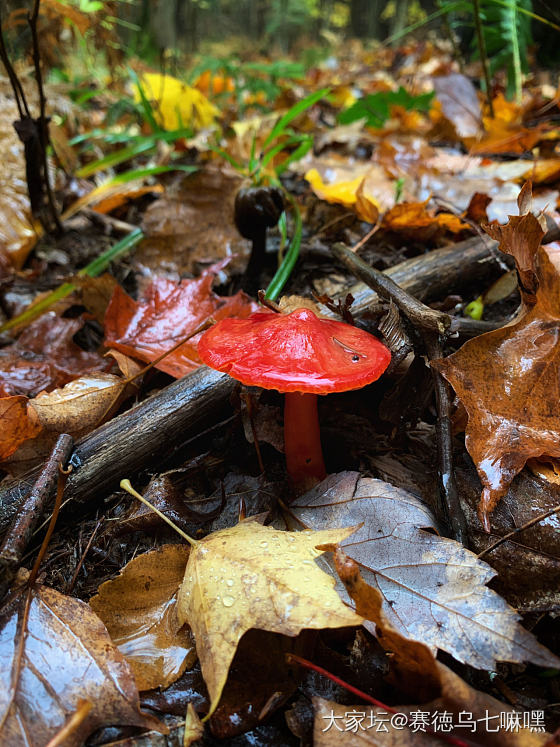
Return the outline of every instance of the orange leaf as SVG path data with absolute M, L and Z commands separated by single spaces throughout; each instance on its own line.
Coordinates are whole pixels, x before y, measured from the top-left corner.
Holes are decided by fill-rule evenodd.
M 36 417 L 28 415 L 28 399 L 23 396 L 0 397 L 0 420 L 1 424 L 0 443 L 0 460 L 4 460 L 13 454 L 21 444 L 37 435 L 43 429 Z

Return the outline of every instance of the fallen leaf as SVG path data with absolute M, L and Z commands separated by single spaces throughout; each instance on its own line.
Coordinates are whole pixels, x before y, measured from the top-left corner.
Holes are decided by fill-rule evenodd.
M 177 620 L 176 603 L 177 592 L 184 576 L 189 550 L 186 545 L 165 545 L 157 549 L 143 554 L 132 560 L 122 569 L 117 577 L 101 585 L 96 595 L 88 603 L 106 626 L 113 642 L 127 660 L 133 672 L 139 689 L 146 690 L 158 687 L 167 687 L 178 679 L 186 669 L 193 665 L 196 657 L 193 638 L 190 630 Z
M 137 303 L 118 286 L 115 290 L 107 311 L 105 321 L 106 345 L 134 357 L 149 363 L 189 336 L 211 317 L 217 320 L 227 317 L 245 318 L 257 308 L 242 291 L 231 297 L 219 297 L 211 291 L 215 273 L 208 271 L 195 280 L 184 279 L 177 283 L 165 277 L 156 277 L 145 291 L 145 300 Z M 202 364 L 196 351 L 200 333 L 191 337 L 175 351 L 161 360 L 155 367 L 179 379 Z
M 239 255 L 242 262 L 250 252 L 250 243 L 239 234 L 233 222 L 235 196 L 243 181 L 239 174 L 216 168 L 206 168 L 179 180 L 178 185 L 150 205 L 144 213 L 142 227 L 146 237 L 135 250 L 135 262 L 146 275 L 175 273 L 180 276 L 190 273 L 198 274 L 201 266 L 207 266 L 227 257 L 231 258 L 233 265 L 235 256 Z
M 345 472 L 329 477 L 314 489 L 290 506 L 290 510 L 304 526 L 318 531 L 327 526 L 352 526 L 364 522 L 350 538 L 340 543 L 345 553 L 360 565 L 364 579 L 384 596 L 383 612 L 390 625 L 401 635 L 426 644 L 434 651 L 442 648 L 460 661 L 480 669 L 494 669 L 496 661 L 532 662 L 547 667 L 560 665 L 560 660 L 538 643 L 535 638 L 518 624 L 519 616 L 500 596 L 485 586 L 495 574 L 494 570 L 457 542 L 425 532 L 424 528 L 438 529 L 426 506 L 410 493 L 377 480 L 360 477 L 359 473 Z
M 166 731 L 165 727 L 154 718 L 140 711 L 137 688 L 130 670 L 123 657 L 113 645 L 103 624 L 84 602 L 65 596 L 50 588 L 37 586 L 33 589 L 14 592 L 0 613 L 0 637 L 3 643 L 3 654 L 0 660 L 0 741 L 11 747 L 42 747 L 61 730 L 84 699 L 92 704 L 91 710 L 64 742 L 65 747 L 79 747 L 94 730 L 103 726 L 125 724 Z M 27 623 L 22 633 L 24 609 L 29 603 Z M 21 670 L 17 657 L 21 656 Z
M 314 548 L 321 544 L 334 544 L 349 536 L 353 529 L 290 533 L 262 526 L 252 519 L 231 528 L 218 531 L 203 539 L 191 550 L 185 576 L 178 595 L 178 617 L 180 622 L 188 622 L 193 630 L 203 674 L 211 699 L 210 713 L 214 712 L 219 701 L 235 651 L 243 634 L 253 627 L 295 637 L 302 629 L 334 628 L 361 624 L 362 619 L 343 604 L 334 587 L 334 580 L 320 569 L 313 560 L 322 553 Z
M 219 109 L 207 99 L 202 92 L 171 76 L 158 73 L 143 73 L 140 77 L 140 83 L 144 94 L 153 105 L 153 114 L 158 124 L 165 129 L 170 131 L 186 127 L 191 127 L 196 130 L 210 126 L 219 114 Z M 134 97 L 137 102 L 141 100 L 141 94 L 139 88 L 135 86 Z
M 35 417 L 28 415 L 28 399 L 22 396 L 0 397 L 0 422 L 2 427 L 0 437 L 0 460 L 4 460 L 16 452 L 20 445 L 38 435 L 42 427 Z
M 83 325 L 83 319 L 79 318 L 74 319 L 57 317 L 54 312 L 47 312 L 28 326 L 14 343 L 0 350 L 0 395 L 7 396 L 18 394 L 33 396 L 43 390 L 48 390 L 63 385 L 83 374 L 108 368 L 108 362 L 96 353 L 84 351 L 73 342 L 72 337 Z
M 29 408 L 36 413 L 38 422 L 47 430 L 59 433 L 68 433 L 76 438 L 88 433 L 110 417 L 122 401 L 126 384 L 122 378 L 108 373 L 101 372 L 77 378 L 61 388 L 48 392 L 42 392 L 29 402 Z
M 204 733 L 204 728 L 196 712 L 192 703 L 188 703 L 187 712 L 185 720 L 183 743 L 183 747 L 189 747 L 202 737 Z
M 477 137 L 481 131 L 482 127 L 481 111 L 477 91 L 471 80 L 462 74 L 453 73 L 445 76 L 438 76 L 433 78 L 433 84 L 444 115 L 452 124 L 459 139 Z
M 559 296 L 560 282 L 559 272 L 544 249 L 538 247 L 543 232 L 535 216 L 528 214 L 520 217 L 511 216 L 507 227 L 494 227 L 494 235 L 501 237 L 501 247 L 515 256 L 521 281 L 525 310 L 514 323 L 470 340 L 455 353 L 433 364 L 451 384 L 467 412 L 466 446 L 476 466 L 483 488 L 479 510 L 480 519 L 487 532 L 490 526 L 489 514 L 530 457 L 560 457 L 560 423 L 557 416 L 558 371 L 560 347 L 558 343 L 560 312 Z
M 446 232 L 457 233 L 471 229 L 469 225 L 453 214 L 444 212 L 436 214 L 427 208 L 428 199 L 424 202 L 408 203 L 401 203 L 393 207 L 384 215 L 382 224 L 383 228 L 420 241 L 425 241 L 433 239 L 438 235 Z
M 519 194 L 518 199 L 519 216 L 509 216 L 508 223 L 502 226 L 495 221 L 484 227 L 487 234 L 500 243 L 498 247 L 501 251 L 514 257 L 522 289 L 526 295 L 526 299 L 533 303 L 538 282 L 535 270 L 536 255 L 542 241 L 545 231 L 539 219 L 529 211 L 532 206 L 531 184 L 527 181 Z

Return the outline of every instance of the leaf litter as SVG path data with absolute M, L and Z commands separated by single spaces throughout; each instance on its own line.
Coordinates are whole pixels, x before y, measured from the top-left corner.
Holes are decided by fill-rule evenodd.
M 402 389 L 390 437 L 375 416 L 384 391 L 377 389 L 323 405 L 333 424 L 325 435 L 330 463 L 363 470 L 391 462 L 395 486 L 353 473 L 331 476 L 325 492 L 298 499 L 288 511 L 323 536 L 318 550 L 306 532 L 281 532 L 248 520 L 231 527 L 239 498 L 233 486 L 252 479 L 263 494 L 276 481 L 265 507 L 273 506 L 289 493 L 278 455 L 282 440 L 261 425 L 279 409 L 273 392 L 261 397 L 262 409 L 243 414 L 248 447 L 233 417 L 201 436 L 207 459 L 188 446 L 191 485 L 158 504 L 179 517 L 184 506 L 199 543 L 189 554 L 183 545 L 168 546 L 162 525 L 131 521 L 135 534 L 121 541 L 118 526 L 126 531 L 126 515 L 114 500 L 89 537 L 81 535 L 87 522 L 62 529 L 44 569 L 59 580 L 66 573 L 57 568 L 69 558 L 78 595 L 90 600 L 130 664 L 129 671 L 97 618 L 77 601 L 38 586 L 30 605 L 32 630 L 39 599 L 72 607 L 73 619 L 85 618 L 104 651 L 94 657 L 99 668 L 125 670 L 125 703 L 114 699 L 114 683 L 88 714 L 87 667 L 77 668 L 62 711 L 55 696 L 40 702 L 57 714 L 56 730 L 84 717 L 71 738 L 85 738 L 95 727 L 120 722 L 154 726 L 138 710 L 136 690 L 160 688 L 155 712 L 171 714 L 172 688 L 188 678 L 197 651 L 211 696 L 211 731 L 224 740 L 262 723 L 299 688 L 315 702 L 317 745 L 339 736 L 319 730 L 320 718 L 347 708 L 326 700 L 333 692 L 304 686 L 302 674 L 283 660 L 287 650 L 311 657 L 327 650 L 329 666 L 347 677 L 357 676 L 346 650 L 362 646 L 370 669 L 375 670 L 373 646 L 384 648 L 383 665 L 366 681 L 373 692 L 391 686 L 389 699 L 402 713 L 471 710 L 478 718 L 511 710 L 473 687 L 433 658 L 436 650 L 449 652 L 462 677 L 474 673 L 457 662 L 492 670 L 500 660 L 558 667 L 559 661 L 519 624 L 515 610 L 486 585 L 496 571 L 453 541 L 439 535 L 432 510 L 400 487 L 399 449 L 420 453 L 434 436 L 432 406 L 420 405 L 417 428 Z M 334 273 L 325 254 L 334 240 L 359 245 L 360 254 L 380 268 L 466 237 L 489 216 L 503 222 L 522 180 L 533 178 L 535 202 L 522 190 L 519 217 L 487 231 L 517 263 L 523 307 L 514 323 L 470 341 L 439 365 L 470 415 L 465 440 L 485 488 L 480 516 L 490 529 L 490 512 L 509 488 L 497 511 L 525 500 L 526 473 L 512 481 L 531 457 L 552 459 L 556 456 L 554 327 L 557 278 L 554 246 L 539 247 L 544 229 L 537 210 L 547 206 L 549 229 L 558 195 L 557 136 L 540 112 L 543 96 L 529 92 L 521 105 L 495 95 L 493 117 L 467 76 L 456 74 L 447 54 L 428 43 L 408 45 L 401 60 L 393 50 L 340 54 L 330 97 L 291 122 L 296 134 L 314 132 L 315 149 L 281 177 L 304 221 L 300 263 L 288 290 L 309 297 L 312 286 L 348 288 L 348 277 Z M 26 448 L 37 460 L 49 453 L 48 439 L 62 429 L 80 438 L 122 406 L 123 379 L 140 374 L 138 361 L 151 362 L 213 317 L 251 313 L 253 302 L 237 292 L 248 246 L 235 230 L 230 211 L 242 178 L 221 163 L 239 160 L 243 171 L 281 115 L 277 110 L 250 120 L 240 112 L 240 78 L 202 72 L 194 88 L 175 78 L 141 70 L 137 77 L 152 106 L 159 147 L 136 158 L 143 169 L 128 181 L 118 158 L 116 182 L 83 182 L 83 196 L 66 184 L 67 217 L 82 231 L 80 210 L 94 203 L 99 214 L 91 223 L 109 234 L 141 221 L 146 236 L 133 257 L 115 264 L 103 279 L 75 283 L 79 291 L 11 339 L 2 340 L 3 457 L 23 461 Z M 36 279 L 60 259 L 65 277 L 80 269 L 79 253 L 41 245 L 20 270 L 37 238 L 29 217 L 17 156 L 6 171 L 4 222 L 0 235 L 3 313 L 23 303 L 9 292 L 23 281 L 32 298 Z M 528 609 L 555 611 L 555 595 L 545 593 L 547 572 L 555 573 L 555 543 L 540 546 L 538 524 L 526 545 L 506 543 L 486 558 L 508 580 L 504 566 L 528 568 L 526 585 L 531 587 L 530 554 L 516 565 L 515 547 L 540 552 L 539 582 Z M 56 133 L 55 151 L 67 150 L 63 163 L 83 174 L 97 174 L 104 169 L 67 136 L 99 126 L 101 111 L 74 110 Z M 199 366 L 194 338 L 159 363 L 135 394 L 141 398 Z M 482 685 L 525 711 L 541 703 L 548 679 L 540 674 L 536 696 L 522 692 L 533 671 L 527 668 L 519 688 L 499 665 L 496 683 Z M 281 83 L 278 109 L 333 81 L 333 71 L 319 64 L 294 85 Z M 511 281 L 499 293 L 476 286 L 485 319 L 514 308 Z M 50 660 L 53 639 L 69 661 L 74 653 L 54 624 L 34 640 L 31 658 Z M 485 734 L 480 743 L 538 745 L 549 738 L 524 729 L 518 734 Z M 273 543 L 301 543 L 299 573 L 288 565 L 288 552 L 271 553 Z M 471 290 L 451 288 L 445 307 L 460 318 Z M 346 592 L 321 551 L 339 540 L 348 556 L 334 555 Z M 528 372 L 524 382 L 500 353 L 512 346 Z M 271 240 L 282 256 L 294 217 Z M 252 450 L 259 451 L 271 483 L 245 474 L 258 472 Z M 184 121 L 207 132 L 168 138 Z M 392 732 L 387 743 L 413 744 L 413 732 Z M 479 522 L 469 513 L 473 542 L 485 547 Z M 367 102 L 377 115 L 345 125 Z M 537 501 L 511 518 L 515 526 L 542 505 Z M 553 647 L 555 636 L 539 621 L 534 631 Z M 174 164 L 197 173 L 177 178 L 164 174 Z M 194 740 L 201 727 L 191 707 L 187 720 Z M 434 509 L 434 492 L 417 480 L 415 484 Z M 116 364 L 98 346 L 103 332 Z M 119 148 L 93 136 L 96 150 Z M 121 568 L 121 575 L 98 588 L 99 580 Z M 368 324 L 378 325 L 381 309 L 373 306 Z M 363 524 L 346 539 L 344 526 Z M 373 429 L 380 442 L 373 448 L 367 442 Z M 57 270 L 47 278 L 51 288 L 61 277 Z M 263 651 L 269 666 L 258 679 Z M 499 534 L 509 529 L 500 512 Z M 499 588 L 508 599 L 520 590 Z M 367 632 L 354 632 L 363 617 Z M 151 550 L 127 563 L 140 548 Z M 262 604 L 251 604 L 252 587 Z M 424 452 L 421 466 L 433 466 Z M 242 516 L 245 490 L 239 486 Z M 14 618 L 3 615 L 11 632 Z M 242 581 L 253 572 L 255 585 Z

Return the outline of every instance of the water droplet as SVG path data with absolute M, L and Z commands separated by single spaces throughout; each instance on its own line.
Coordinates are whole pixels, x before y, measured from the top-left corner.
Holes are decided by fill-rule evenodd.
M 263 541 L 260 542 L 260 546 L 264 548 L 268 547 L 268 542 L 263 540 Z
M 294 537 L 290 535 L 287 536 L 287 541 L 289 542 L 293 542 L 295 541 L 295 537 Z
M 226 607 L 232 607 L 235 602 L 235 601 L 234 597 L 230 596 L 224 596 L 222 602 L 222 604 Z
M 226 584 L 228 585 L 226 586 L 232 587 L 234 585 L 234 581 L 231 579 L 227 579 Z
M 305 559 L 303 561 L 302 559 L 302 564 L 309 565 L 313 565 L 313 561 Z

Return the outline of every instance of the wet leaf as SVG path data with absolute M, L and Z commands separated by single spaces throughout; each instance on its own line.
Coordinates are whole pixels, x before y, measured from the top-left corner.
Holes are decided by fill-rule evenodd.
M 158 687 L 167 687 L 178 679 L 195 661 L 194 641 L 190 630 L 177 620 L 176 603 L 177 592 L 184 576 L 189 550 L 185 545 L 166 545 L 143 554 L 129 562 L 120 572 L 119 576 L 103 584 L 96 595 L 90 601 L 90 605 L 106 626 L 113 641 L 128 662 L 133 672 L 139 689 L 146 690 Z
M 178 283 L 163 277 L 156 277 L 145 291 L 145 300 L 137 303 L 118 286 L 115 290 L 107 311 L 105 321 L 106 345 L 145 362 L 150 362 L 190 335 L 211 317 L 217 320 L 230 316 L 244 318 L 257 308 L 244 293 L 240 292 L 231 297 L 220 297 L 211 292 L 215 273 L 208 271 L 195 280 L 183 279 Z M 189 339 L 174 352 L 159 362 L 155 367 L 179 379 L 202 364 L 196 350 L 200 333 Z
M 364 522 L 350 538 L 341 542 L 343 551 L 360 565 L 364 579 L 384 596 L 383 612 L 391 626 L 401 635 L 424 643 L 434 651 L 439 648 L 448 652 L 460 661 L 481 669 L 493 669 L 496 661 L 531 661 L 542 666 L 557 666 L 560 661 L 518 624 L 519 615 L 498 595 L 485 586 L 496 572 L 455 541 L 425 532 L 424 528 L 437 528 L 429 511 L 417 498 L 403 490 L 377 480 L 360 477 L 358 473 L 348 472 L 331 476 L 291 506 L 291 512 L 310 529 L 320 530 L 327 526 L 351 526 Z
M 452 385 L 467 412 L 466 446 L 475 464 L 483 486 L 479 514 L 486 531 L 490 526 L 489 514 L 530 457 L 560 457 L 560 423 L 557 414 L 558 367 L 560 363 L 560 347 L 558 343 L 560 316 L 559 294 L 560 280 L 558 270 L 540 244 L 543 232 L 537 219 L 530 213 L 519 217 L 511 216 L 507 226 L 493 227 L 491 232 L 501 240 L 500 247 L 515 257 L 521 282 L 525 309 L 514 323 L 471 340 L 450 356 L 433 364 Z
M 180 621 L 189 623 L 194 633 L 204 678 L 211 697 L 211 713 L 215 710 L 227 678 L 227 674 L 240 639 L 252 627 L 295 637 L 304 628 L 334 628 L 359 624 L 362 619 L 345 606 L 334 589 L 334 580 L 318 568 L 313 558 L 322 554 L 314 548 L 321 544 L 334 544 L 346 537 L 353 531 L 332 529 L 319 532 L 297 533 L 282 532 L 249 520 L 234 527 L 216 532 L 201 540 L 191 552 L 178 599 L 178 616 Z
M 166 729 L 158 721 L 139 710 L 138 692 L 131 672 L 123 657 L 113 645 L 102 623 L 86 604 L 45 587 L 38 587 L 17 592 L 9 599 L 0 616 L 0 635 L 3 655 L 0 659 L 0 740 L 11 747 L 42 747 L 62 729 L 83 700 L 91 703 L 91 709 L 84 719 L 64 741 L 65 747 L 81 746 L 89 734 L 103 725 L 129 724 L 147 728 Z M 27 623 L 22 633 L 22 625 L 29 594 L 29 611 Z M 17 662 L 21 644 L 21 667 Z
M 126 385 L 122 378 L 108 373 L 101 372 L 77 378 L 61 388 L 48 392 L 42 392 L 29 402 L 29 407 L 36 413 L 38 421 L 46 430 L 70 434 L 77 438 L 92 430 L 112 415 L 122 400 Z
M 83 320 L 57 317 L 54 312 L 48 312 L 30 324 L 13 344 L 0 350 L 0 394 L 4 396 L 19 394 L 32 396 L 42 391 L 62 386 L 82 374 L 103 370 L 109 367 L 109 363 L 95 352 L 86 352 L 73 342 L 72 337 L 83 325 Z
M 33 413 L 29 414 L 27 398 L 22 396 L 0 397 L 0 421 L 1 425 L 0 448 L 0 460 L 4 460 L 16 452 L 20 445 L 38 435 L 42 427 Z

